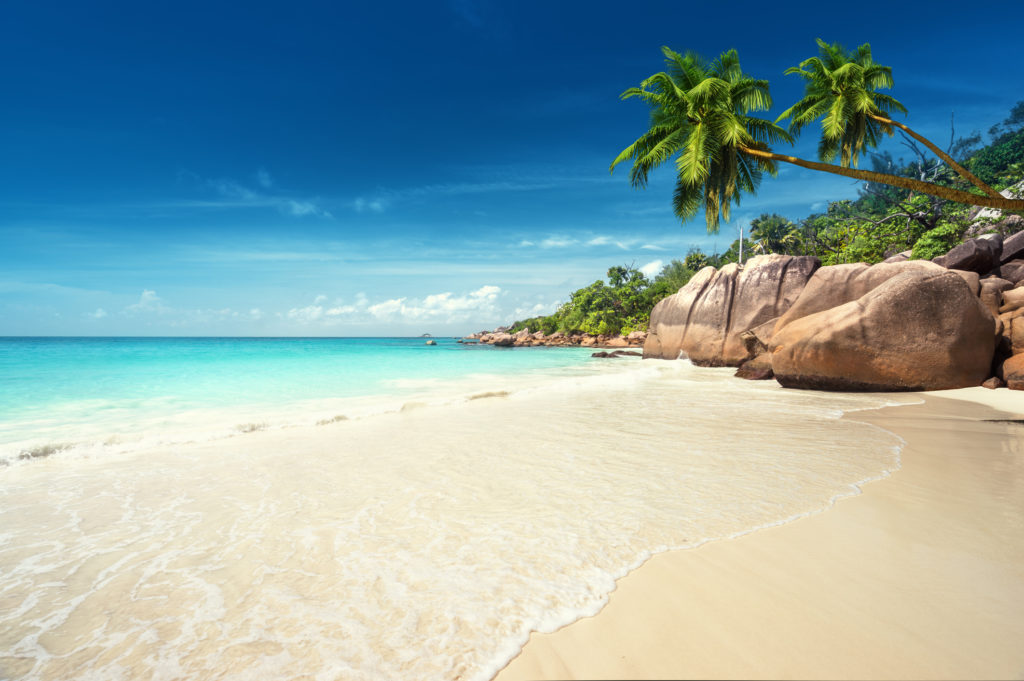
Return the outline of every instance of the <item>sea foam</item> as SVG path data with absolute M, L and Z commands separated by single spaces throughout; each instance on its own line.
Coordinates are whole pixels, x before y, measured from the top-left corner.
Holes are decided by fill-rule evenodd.
M 309 426 L 270 417 L 266 429 L 181 444 L 136 445 L 115 453 L 69 456 L 67 451 L 0 471 L 0 604 L 0 677 L 18 679 L 292 679 L 488 679 L 519 650 L 532 630 L 549 631 L 601 609 L 617 579 L 657 552 L 699 545 L 814 513 L 898 467 L 900 441 L 896 436 L 839 415 L 905 398 L 800 392 L 731 378 L 731 370 L 697 369 L 685 362 L 595 361 L 583 369 L 529 374 L 455 383 L 415 398 L 421 407 L 402 411 L 410 396 L 360 412 L 349 403 L 346 418 L 316 426 L 339 413 L 335 403 L 309 411 Z M 261 415 L 224 426 L 264 422 Z M 485 392 L 503 394 L 500 398 L 471 399 Z

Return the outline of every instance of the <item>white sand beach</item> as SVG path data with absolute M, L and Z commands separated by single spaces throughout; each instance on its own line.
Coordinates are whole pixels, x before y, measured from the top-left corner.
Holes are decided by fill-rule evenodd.
M 905 438 L 901 469 L 819 514 L 736 538 L 658 555 L 620 581 L 603 611 L 550 634 L 533 634 L 524 651 L 497 676 L 497 680 L 565 678 L 949 678 L 1024 678 L 1024 449 L 1024 424 L 995 420 L 1024 418 L 1024 393 L 974 388 L 927 393 L 922 404 L 853 413 L 846 416 L 880 426 Z

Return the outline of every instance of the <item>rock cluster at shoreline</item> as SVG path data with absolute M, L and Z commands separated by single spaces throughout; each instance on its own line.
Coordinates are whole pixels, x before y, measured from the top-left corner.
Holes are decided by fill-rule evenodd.
M 990 233 L 964 242 L 933 261 L 908 260 L 905 253 L 874 266 L 861 263 L 821 267 L 817 257 L 770 255 L 754 257 L 745 264 L 701 269 L 681 291 L 660 301 L 653 309 L 643 357 L 671 359 L 686 357 L 699 366 L 735 366 L 739 377 L 755 379 L 775 378 L 786 387 L 854 391 L 886 391 L 935 390 L 983 385 L 1024 390 L 1024 230 L 1005 238 Z
M 527 327 L 512 335 L 502 328 L 494 331 L 483 331 L 466 336 L 459 342 L 474 342 L 502 347 L 565 346 L 575 346 L 601 348 L 622 348 L 643 346 L 647 336 L 647 332 L 635 331 L 627 335 L 606 336 L 581 333 L 566 334 L 559 332 L 547 335 L 540 331 L 532 332 Z

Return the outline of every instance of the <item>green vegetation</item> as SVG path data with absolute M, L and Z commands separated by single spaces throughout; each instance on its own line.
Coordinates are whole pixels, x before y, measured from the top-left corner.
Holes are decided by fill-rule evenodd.
M 698 270 L 708 266 L 717 268 L 737 261 L 738 242 L 726 253 L 708 255 L 697 249 L 691 249 L 684 261 L 674 259 L 663 267 L 651 280 L 632 265 L 611 267 L 607 273 L 608 283 L 599 280 L 572 293 L 569 300 L 552 315 L 529 318 L 515 322 L 507 331 L 513 334 L 527 327 L 533 332 L 540 331 L 547 335 L 557 332 L 567 333 L 588 333 L 592 335 L 610 335 L 627 334 L 633 331 L 646 331 L 651 311 L 657 302 L 685 286 Z M 747 240 L 745 249 L 752 248 L 752 243 Z
M 638 97 L 651 107 L 651 123 L 648 131 L 618 155 L 610 169 L 630 158 L 633 162 L 629 179 L 634 187 L 645 187 L 651 170 L 676 155 L 677 182 L 673 200 L 675 215 L 684 221 L 696 215 L 703 203 L 708 231 L 718 231 L 720 216 L 729 221 L 731 200 L 739 205 L 741 192 L 755 193 L 764 172 L 775 175 L 777 171 L 774 160 L 750 152 L 768 153 L 768 142 L 793 141 L 788 132 L 772 122 L 748 115 L 753 111 L 763 111 L 772 107 L 767 81 L 753 79 L 742 73 L 736 51 L 730 50 L 711 63 L 692 53 L 681 55 L 663 46 L 668 71 L 657 73 L 644 80 L 639 87 L 626 90 L 620 98 Z
M 650 129 L 613 159 L 610 170 L 627 159 L 633 161 L 629 180 L 634 187 L 645 188 L 650 171 L 675 157 L 677 177 L 672 206 L 681 221 L 694 217 L 703 205 L 708 232 L 718 232 L 720 219 L 730 220 L 730 202 L 739 205 L 742 192 L 754 194 L 764 173 L 776 175 L 778 161 L 963 204 L 1017 211 L 1024 210 L 1024 200 L 1007 199 L 913 129 L 888 117 L 890 111 L 907 111 L 900 102 L 877 90 L 892 87 L 891 69 L 874 63 L 868 43 L 849 53 L 840 45 L 818 40 L 819 54 L 786 71 L 805 79 L 805 96 L 777 119 L 790 119 L 788 131 L 767 120 L 749 115 L 772 107 L 768 83 L 743 73 L 735 50 L 726 51 L 711 63 L 691 52 L 683 55 L 663 46 L 667 71 L 656 73 L 622 94 L 621 99 L 639 98 L 651 108 Z M 955 175 L 948 177 L 922 177 L 905 173 L 855 169 L 862 154 L 876 147 L 883 134 L 892 136 L 897 129 L 914 144 L 920 143 L 943 160 Z M 803 127 L 820 120 L 823 131 L 819 143 L 819 163 L 773 152 L 769 144 L 792 143 Z M 1008 121 L 1024 121 L 1024 110 L 1015 110 Z M 970 192 L 979 188 L 985 195 Z M 838 157 L 840 165 L 830 163 Z
M 569 301 L 561 306 L 555 314 L 544 317 L 536 317 L 516 322 L 509 330 L 513 333 L 525 328 L 550 334 L 559 331 L 566 333 L 583 332 L 595 335 L 612 335 L 639 330 L 646 330 L 651 310 L 656 301 L 679 289 L 672 289 L 659 278 L 652 282 L 641 272 L 630 265 L 612 267 L 607 271 L 608 284 L 599 280 L 572 293 Z
M 829 202 L 826 210 L 795 221 L 777 214 L 762 214 L 751 222 L 743 247 L 744 254 L 755 255 L 769 253 L 818 256 L 825 265 L 855 262 L 876 263 L 895 253 L 912 250 L 911 257 L 928 259 L 943 254 L 960 242 L 971 223 L 969 206 L 885 183 L 867 182 L 856 200 Z M 553 315 L 517 321 L 511 328 L 512 333 L 525 328 L 550 334 L 559 331 L 609 335 L 646 329 L 652 306 L 685 285 L 696 272 L 707 266 L 719 267 L 739 260 L 739 240 L 723 253 L 709 254 L 692 247 L 683 260 L 673 259 L 651 280 L 631 265 L 611 267 L 607 273 L 608 282 L 598 281 L 576 291 Z M 1005 120 L 991 129 L 992 143 L 980 149 L 981 135 L 976 133 L 953 141 L 944 153 L 999 191 L 1024 180 L 1024 101 L 1020 101 Z M 865 152 L 878 173 L 899 177 L 916 178 L 945 186 L 967 181 L 950 166 L 926 153 L 911 136 L 897 126 L 905 146 L 914 154 L 910 160 L 895 159 L 888 153 Z M 843 157 L 843 143 L 840 139 L 834 153 Z M 852 142 L 849 147 L 850 161 L 854 161 Z

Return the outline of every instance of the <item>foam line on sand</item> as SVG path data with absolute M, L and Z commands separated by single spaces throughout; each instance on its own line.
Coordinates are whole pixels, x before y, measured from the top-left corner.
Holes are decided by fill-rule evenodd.
M 606 607 L 597 616 L 580 620 L 552 634 L 533 634 L 524 651 L 497 676 L 497 680 L 569 678 L 1024 678 L 1024 435 L 1024 393 L 971 389 L 923 394 L 924 403 L 848 414 L 896 433 L 906 440 L 901 469 L 886 479 L 865 485 L 863 494 L 842 500 L 824 513 L 729 540 L 657 555 L 619 582 Z

